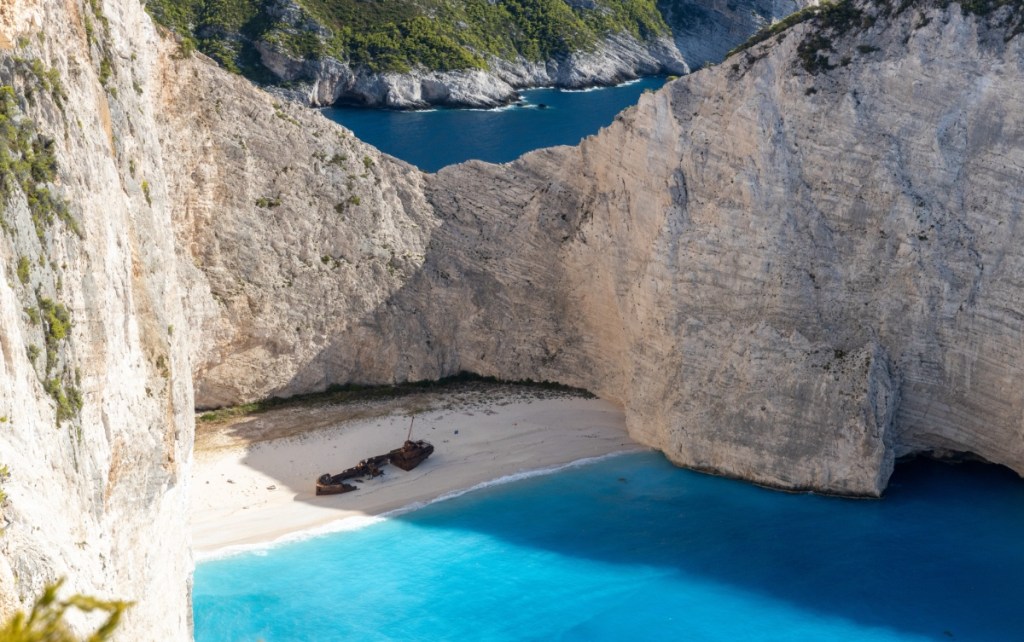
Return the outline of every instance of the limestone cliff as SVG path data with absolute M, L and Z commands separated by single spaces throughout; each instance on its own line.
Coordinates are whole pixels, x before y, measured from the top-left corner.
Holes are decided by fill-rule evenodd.
M 175 223 L 191 321 L 197 403 L 200 408 L 235 403 L 244 395 L 260 397 L 272 390 L 303 391 L 321 389 L 348 376 L 350 371 L 335 374 L 329 366 L 296 369 L 296 364 L 315 362 L 317 353 L 382 306 L 422 267 L 432 230 L 440 223 L 425 198 L 424 176 L 413 167 L 385 156 L 316 112 L 270 96 L 239 77 L 226 74 L 210 60 L 196 58 L 184 64 L 166 66 L 159 109 L 162 131 L 188 133 L 168 136 L 164 146 L 166 177 L 175 194 Z M 434 375 L 436 369 L 426 365 L 419 379 Z
M 1024 125 L 1011 107 L 1020 90 L 1022 50 L 1009 7 L 984 16 L 962 13 L 958 5 L 894 7 L 871 3 L 799 25 L 714 67 L 675 82 L 578 147 L 537 151 L 508 166 L 469 163 L 423 178 L 430 209 L 422 215 L 409 196 L 399 198 L 415 226 L 416 260 L 381 269 L 374 265 L 395 252 L 373 253 L 360 232 L 378 215 L 389 230 L 392 209 L 356 210 L 331 233 L 265 236 L 274 250 L 245 249 L 245 261 L 213 239 L 265 225 L 266 214 L 255 208 L 219 225 L 219 207 L 209 209 L 206 236 L 184 231 L 222 303 L 207 309 L 226 334 L 197 356 L 197 404 L 216 405 L 350 381 L 384 382 L 437 377 L 464 370 L 508 378 L 550 379 L 587 388 L 625 405 L 631 433 L 681 464 L 785 488 L 873 496 L 883 491 L 896 455 L 935 450 L 967 451 L 1024 472 L 1023 395 L 1019 385 L 1022 336 L 1018 272 Z M 319 198 L 274 213 L 290 226 L 320 224 L 325 205 Z M 337 296 L 356 270 L 377 300 Z M 374 172 L 398 172 L 402 165 L 374 156 Z M 254 180 L 246 155 L 225 166 Z M 318 253 L 340 262 L 315 266 Z M 305 255 L 302 278 L 294 264 Z
M 66 590 L 136 602 L 123 622 L 121 640 L 182 640 L 189 637 L 191 564 L 184 518 L 193 423 L 187 332 L 175 264 L 168 191 L 155 116 L 159 61 L 155 29 L 137 2 L 9 0 L 0 5 L 0 472 L 0 617 L 34 599 L 44 584 L 66 575 Z

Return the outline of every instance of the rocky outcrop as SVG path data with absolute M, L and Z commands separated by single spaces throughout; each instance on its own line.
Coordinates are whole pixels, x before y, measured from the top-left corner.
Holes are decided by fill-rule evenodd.
M 16 0 L 0 6 L 0 85 L 12 88 L 0 124 L 0 398 L 0 558 L 0 618 L 34 600 L 44 584 L 66 576 L 65 590 L 134 602 L 121 624 L 122 640 L 183 640 L 190 637 L 190 555 L 185 519 L 193 427 L 188 337 L 177 274 L 168 194 L 153 97 L 159 93 L 157 38 L 151 22 L 137 2 L 80 3 L 61 0 Z
M 815 38 L 815 25 L 803 23 L 712 68 L 672 83 L 578 147 L 538 151 L 504 167 L 470 162 L 424 179 L 430 211 L 415 235 L 423 256 L 392 270 L 386 288 L 362 283 L 382 298 L 354 309 L 329 295 L 346 276 L 326 269 L 311 290 L 268 291 L 227 251 L 207 253 L 203 273 L 233 276 L 235 286 L 214 318 L 233 313 L 231 339 L 198 358 L 197 403 L 208 406 L 298 392 L 331 383 L 404 381 L 470 371 L 507 378 L 551 379 L 588 389 L 624 404 L 631 433 L 681 464 L 778 487 L 875 496 L 883 490 L 895 456 L 938 449 L 971 452 L 1024 473 L 1023 396 L 1016 386 L 1022 331 L 1014 266 L 1021 258 L 1015 223 L 1023 198 L 1024 128 L 1005 106 L 1020 89 L 1021 43 L 1001 16 L 963 15 L 958 7 L 916 7 L 897 12 L 883 3 L 867 5 Z M 286 238 L 272 233 L 280 255 L 316 255 L 318 246 L 369 270 L 362 240 L 333 238 L 329 247 L 308 234 Z M 262 216 L 255 210 L 188 242 L 201 248 L 230 229 L 258 230 Z M 289 281 L 276 260 L 248 255 L 271 283 Z M 291 317 L 256 312 L 250 301 L 280 298 Z M 284 336 L 298 336 L 313 327 L 324 340 L 271 349 Z M 345 226 L 369 225 L 374 213 L 362 211 Z M 289 220 L 306 218 L 295 208 L 282 215 Z M 240 158 L 229 167 L 240 172 L 248 161 Z M 384 157 L 374 166 L 401 167 Z
M 300 60 L 290 57 L 280 48 L 264 42 L 256 43 L 263 65 L 290 88 L 273 90 L 301 103 L 317 106 L 346 104 L 397 109 L 423 108 L 435 105 L 469 107 L 495 107 L 518 100 L 517 90 L 530 87 L 553 86 L 571 88 L 613 85 L 645 75 L 689 73 L 689 69 L 669 37 L 655 37 L 643 42 L 626 33 L 616 33 L 608 36 L 591 50 L 576 52 L 546 61 L 531 61 L 524 58 L 508 60 L 489 58 L 487 70 L 439 71 L 420 69 L 407 72 L 377 72 L 364 68 L 353 69 L 347 64 L 330 57 Z

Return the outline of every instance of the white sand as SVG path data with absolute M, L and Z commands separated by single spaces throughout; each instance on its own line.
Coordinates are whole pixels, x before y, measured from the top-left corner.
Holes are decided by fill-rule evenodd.
M 510 393 L 505 389 L 470 395 L 424 395 L 411 407 L 407 399 L 372 413 L 355 413 L 363 418 L 336 421 L 329 409 L 317 408 L 276 411 L 211 428 L 200 424 L 192 480 L 193 502 L 191 520 L 194 550 L 199 559 L 329 525 L 339 527 L 338 520 L 384 513 L 502 477 L 639 447 L 626 434 L 622 410 L 606 401 L 558 395 Z M 411 409 L 417 412 L 412 438 L 433 442 L 436 452 L 425 462 L 409 473 L 388 465 L 383 476 L 357 484 L 359 490 L 340 495 L 316 497 L 314 491 L 315 479 L 324 472 L 337 473 L 366 457 L 396 448 L 405 440 Z M 253 443 L 246 436 L 265 439 L 283 431 L 266 430 L 268 423 L 291 426 L 282 432 L 295 434 L 294 426 L 310 425 L 313 432 Z

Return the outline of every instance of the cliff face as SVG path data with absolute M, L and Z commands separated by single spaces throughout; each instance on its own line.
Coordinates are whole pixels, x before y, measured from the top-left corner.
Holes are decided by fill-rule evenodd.
M 959 7 L 905 9 L 874 3 L 822 30 L 806 23 L 647 97 L 609 128 L 577 147 L 538 151 L 504 167 L 470 162 L 425 178 L 433 224 L 421 226 L 424 257 L 391 273 L 378 303 L 355 308 L 328 295 L 339 275 L 284 294 L 293 315 L 285 325 L 245 304 L 233 340 L 247 348 L 200 357 L 199 405 L 210 405 L 307 390 L 310 382 L 382 382 L 443 376 L 462 369 L 508 378 L 550 379 L 585 387 L 625 405 L 631 434 L 682 464 L 775 486 L 874 496 L 883 490 L 895 456 L 924 451 L 967 451 L 1024 472 L 1020 419 L 1024 394 L 1014 386 L 1022 350 L 1016 263 L 1021 260 L 1017 227 L 1024 164 L 1021 121 L 1009 106 L 1021 87 L 1021 46 L 1000 12 L 986 17 L 962 15 Z M 252 357 L 282 336 L 299 336 L 309 327 L 321 329 L 326 340 L 263 362 Z M 235 275 L 254 298 L 264 290 L 224 253 L 207 272 Z M 284 241 L 287 256 L 307 251 L 309 235 Z M 353 241 L 336 246 L 345 257 L 358 257 L 359 244 Z M 260 260 L 280 281 L 286 277 L 274 260 Z
M 169 133 L 163 149 L 167 178 L 175 193 L 175 224 L 192 336 L 198 408 L 232 404 L 244 396 L 256 398 L 271 390 L 309 391 L 343 380 L 325 364 L 311 368 L 296 365 L 317 362 L 317 354 L 380 307 L 422 267 L 431 232 L 439 223 L 424 195 L 424 176 L 410 166 L 387 157 L 314 111 L 269 96 L 239 77 L 226 74 L 211 61 L 197 58 L 185 64 L 166 67 L 159 110 L 162 130 Z
M 1015 222 L 1021 203 L 1021 120 L 1003 105 L 1020 90 L 1021 44 L 1000 16 L 962 16 L 959 7 L 914 9 L 886 17 L 889 7 L 879 3 L 843 19 L 842 28 L 813 33 L 803 24 L 769 46 L 757 47 L 716 68 L 673 84 L 579 147 L 530 155 L 510 168 L 460 167 L 441 172 L 432 184 L 432 200 L 444 219 L 478 218 L 483 232 L 508 220 L 500 212 L 533 213 L 550 228 L 536 260 L 558 256 L 551 281 L 540 281 L 538 270 L 517 268 L 523 255 L 500 260 L 497 247 L 478 270 L 528 284 L 558 312 L 541 336 L 565 338 L 546 352 L 472 351 L 462 363 L 471 369 L 564 378 L 623 401 L 632 433 L 681 463 L 778 486 L 875 495 L 883 489 L 895 455 L 932 450 L 969 451 L 1024 473 L 1020 412 L 1024 398 L 1015 388 L 1021 333 L 1015 261 L 1020 260 Z M 455 200 L 447 193 L 477 193 L 512 174 L 522 198 Z M 516 343 L 537 345 L 525 314 Z M 485 337 L 486 323 L 460 329 L 470 337 Z M 479 242 L 462 241 L 474 254 L 488 255 Z M 517 305 L 500 314 L 517 315 Z
M 6 474 L 0 475 L 0 615 L 33 601 L 44 584 L 66 575 L 68 590 L 135 602 L 122 625 L 122 640 L 179 640 L 188 638 L 190 557 L 184 518 L 193 425 L 188 342 L 175 263 L 169 203 L 155 115 L 157 55 L 155 30 L 137 2 L 81 3 L 58 0 L 16 0 L 0 6 L 0 87 L 0 156 L 0 467 Z

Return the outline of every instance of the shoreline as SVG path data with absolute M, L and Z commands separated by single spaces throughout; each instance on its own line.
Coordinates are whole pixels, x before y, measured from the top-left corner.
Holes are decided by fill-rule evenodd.
M 536 104 L 525 99 L 524 93 L 545 90 L 553 90 L 569 93 L 585 93 L 629 86 L 651 78 L 663 78 L 667 83 L 681 75 L 667 72 L 660 72 L 651 74 L 640 74 L 635 77 L 612 83 L 596 83 L 579 86 L 565 86 L 556 84 L 528 85 L 513 88 L 515 93 L 506 100 L 498 104 L 488 106 L 472 103 L 428 103 L 422 106 L 415 105 L 395 107 L 384 105 L 372 105 L 342 102 L 326 105 L 310 106 L 310 108 L 319 111 L 334 109 L 345 110 L 381 111 L 399 113 L 413 113 L 418 114 L 449 110 L 454 111 L 470 111 L 493 112 L 504 111 L 519 108 L 536 108 Z
M 609 402 L 560 391 L 548 391 L 505 385 L 473 385 L 380 401 L 288 408 L 235 418 L 212 426 L 199 424 L 191 479 L 192 493 L 190 524 L 195 559 L 199 562 L 354 528 L 486 487 L 553 472 L 605 457 L 645 450 L 627 435 L 622 410 Z M 387 465 L 384 476 L 363 482 L 357 491 L 339 495 L 315 496 L 314 479 L 324 472 L 338 472 L 365 457 L 398 446 L 406 436 L 410 412 L 416 416 L 412 438 L 428 440 L 436 446 L 433 456 L 409 473 Z M 286 436 L 267 439 L 278 432 Z
M 267 551 L 279 546 L 336 533 L 357 530 L 388 519 L 460 497 L 473 492 L 533 478 L 556 474 L 563 471 L 604 461 L 613 458 L 636 453 L 651 452 L 649 448 L 637 444 L 635 448 L 619 450 L 597 456 L 580 458 L 566 463 L 548 467 L 521 471 L 479 483 L 467 488 L 453 490 L 437 497 L 422 501 L 416 501 L 401 507 L 378 514 L 360 514 L 343 516 L 321 525 L 289 532 L 272 540 L 230 545 L 206 551 L 195 550 L 193 556 L 196 563 L 218 560 L 242 554 L 260 551 Z

